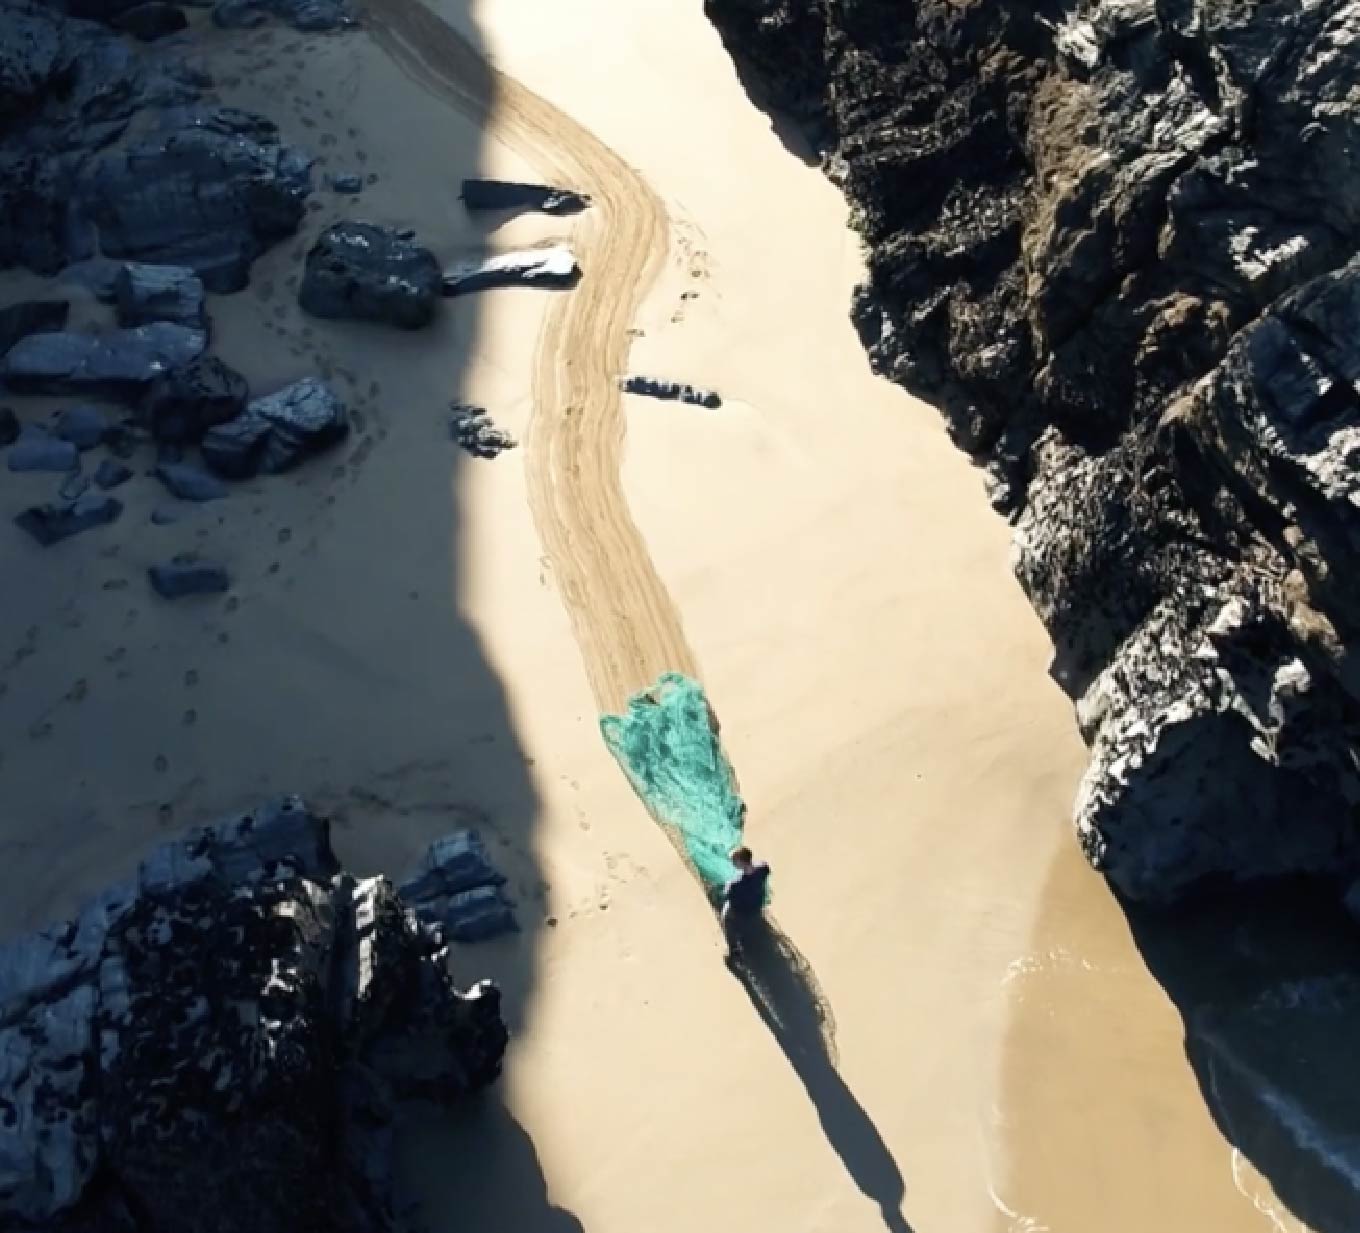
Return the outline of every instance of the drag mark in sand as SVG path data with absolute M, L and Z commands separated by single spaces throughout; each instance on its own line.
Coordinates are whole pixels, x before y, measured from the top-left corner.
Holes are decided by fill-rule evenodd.
M 652 563 L 624 499 L 619 472 L 626 426 L 616 377 L 625 370 L 633 316 L 654 281 L 668 247 L 669 223 L 664 207 L 642 178 L 583 126 L 486 62 L 471 44 L 419 0 L 367 0 L 364 23 L 377 43 L 412 79 L 483 126 L 488 133 L 528 159 L 547 181 L 590 194 L 594 207 L 581 217 L 574 239 L 584 275 L 575 292 L 553 297 L 544 318 L 535 361 L 533 412 L 523 445 L 530 500 L 536 527 L 568 611 L 597 703 L 606 714 L 622 709 L 630 695 L 670 672 L 698 676 L 677 610 Z

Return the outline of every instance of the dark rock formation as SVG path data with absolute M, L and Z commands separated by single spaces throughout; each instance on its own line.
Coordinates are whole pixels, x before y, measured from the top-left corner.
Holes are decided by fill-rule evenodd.
M 198 441 L 212 427 L 236 418 L 244 411 L 249 393 L 246 379 L 216 356 L 205 356 L 164 373 L 151 384 L 139 407 L 139 417 L 157 441 L 182 445 Z
M 382 322 L 408 329 L 424 327 L 432 320 L 441 295 L 441 270 L 433 254 L 415 242 L 413 233 L 367 223 L 344 222 L 333 225 L 321 234 L 308 254 L 298 300 L 304 311 L 321 318 L 349 318 Z
M 327 823 L 289 798 L 152 852 L 133 880 L 107 890 L 75 919 L 0 949 L 0 1055 L 7 1075 L 5 1117 L 0 1119 L 0 1221 L 6 1228 L 154 1233 L 215 1229 L 387 1233 L 393 1227 L 392 1134 L 398 1098 L 455 1099 L 495 1080 L 506 1041 L 496 988 L 483 983 L 464 995 L 454 989 L 439 951 L 382 877 L 358 880 L 341 870 L 330 848 Z
M 176 599 L 192 595 L 223 593 L 230 589 L 230 576 L 224 566 L 183 556 L 167 563 L 150 567 L 148 571 L 149 582 L 155 592 L 163 598 Z
M 16 524 L 43 546 L 49 546 L 83 531 L 111 523 L 121 514 L 123 506 L 117 499 L 102 493 L 85 495 L 27 509 L 15 517 Z M 3 1183 L 0 1181 L 0 1211 L 3 1211 Z M 0 1015 L 0 1032 L 4 1022 Z
M 490 459 L 509 449 L 516 447 L 517 441 L 506 431 L 496 426 L 485 409 L 467 403 L 453 403 L 451 407 L 450 433 L 455 441 L 466 451 L 477 457 Z
M 493 867 L 478 832 L 465 829 L 436 840 L 425 853 L 416 872 L 399 885 L 399 893 L 439 943 L 446 938 L 463 943 L 479 942 L 517 930 L 513 907 L 504 894 L 505 877 Z
M 91 333 L 49 332 L 30 335 L 16 343 L 0 362 L 0 381 L 19 394 L 100 394 L 135 401 L 157 377 L 166 371 L 188 363 L 203 351 L 206 341 L 204 332 L 175 324 L 159 322 L 131 329 Z
M 0 407 L 0 448 L 6 447 L 14 443 L 19 437 L 21 429 L 16 412 L 10 407 Z
M 152 265 L 143 263 L 127 263 L 121 269 L 114 286 L 119 324 L 129 327 L 160 321 L 172 322 L 202 330 L 207 328 L 203 283 L 193 271 L 185 267 Z
M 202 502 L 225 498 L 229 492 L 227 486 L 215 476 L 190 463 L 160 463 L 155 469 L 155 475 L 173 495 L 183 500 Z
M 674 400 L 711 409 L 721 407 L 721 398 L 716 392 L 673 381 L 646 377 L 639 375 L 631 375 L 619 380 L 620 387 L 623 391 L 666 400 Z
M 0 358 L 19 340 L 33 333 L 65 329 L 69 314 L 69 302 L 62 300 L 22 302 L 0 309 Z
M 580 270 L 570 250 L 562 247 L 547 247 L 503 254 L 483 259 L 456 264 L 444 272 L 442 283 L 443 294 L 451 296 L 482 290 L 519 286 L 554 288 L 573 288 L 579 280 Z
M 876 370 L 941 405 L 955 440 L 986 466 L 993 503 L 1016 521 L 1016 572 L 1056 643 L 1055 674 L 1075 698 L 1092 757 L 1076 809 L 1086 854 L 1131 896 L 1171 897 L 1204 877 L 1354 871 L 1360 864 L 1360 780 L 1353 737 L 1360 715 L 1360 679 L 1350 653 L 1360 609 L 1351 589 L 1356 500 L 1347 461 L 1360 436 L 1359 267 L 1347 263 L 1360 245 L 1360 101 L 1354 93 L 1360 26 L 1346 0 L 1231 5 L 1209 0 L 1000 0 L 985 4 L 924 0 L 707 0 L 706 9 L 738 56 L 762 73 L 778 103 L 812 122 L 868 247 L 869 274 L 852 312 Z
M 535 211 L 555 215 L 567 215 L 579 213 L 590 206 L 590 196 L 569 190 L 525 183 L 483 179 L 467 179 L 462 182 L 461 197 L 468 211 Z
M 275 474 L 292 469 L 310 456 L 331 446 L 348 435 L 349 423 L 347 409 L 330 387 L 315 378 L 306 378 L 265 397 L 252 401 L 243 415 L 210 429 L 201 442 L 204 460 L 217 474 L 230 478 L 246 478 L 258 473 Z

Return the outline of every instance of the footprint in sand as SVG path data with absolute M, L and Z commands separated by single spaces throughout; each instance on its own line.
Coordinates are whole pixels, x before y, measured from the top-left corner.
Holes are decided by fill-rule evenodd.
M 184 683 L 186 687 L 192 687 L 198 684 L 200 678 L 198 670 L 191 669 L 186 671 L 184 678 Z
M 162 754 L 158 754 L 154 760 L 153 765 L 154 770 L 158 773 L 163 773 L 167 771 L 169 766 L 168 758 Z
M 88 696 L 89 690 L 88 680 L 81 678 L 68 691 L 65 696 L 65 701 L 73 703 L 78 703 L 84 700 Z

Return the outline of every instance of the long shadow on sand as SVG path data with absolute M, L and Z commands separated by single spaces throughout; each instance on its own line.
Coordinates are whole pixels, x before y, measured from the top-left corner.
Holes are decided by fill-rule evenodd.
M 828 1142 L 861 1192 L 879 1208 L 885 1228 L 892 1233 L 913 1233 L 900 1208 L 905 1196 L 905 1181 L 891 1153 L 874 1124 L 837 1071 L 834 1017 L 806 958 L 772 918 L 766 917 L 748 932 L 741 957 L 730 965 L 755 1009 L 788 1060 L 808 1094 Z

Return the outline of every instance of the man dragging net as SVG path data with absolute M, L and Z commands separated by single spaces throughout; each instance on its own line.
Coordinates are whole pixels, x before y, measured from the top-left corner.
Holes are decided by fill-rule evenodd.
M 731 964 L 742 956 L 744 944 L 752 929 L 759 921 L 766 902 L 768 881 L 770 868 L 767 862 L 754 860 L 751 849 L 740 845 L 729 854 L 737 873 L 725 885 L 722 892 L 720 919 L 728 949 L 724 960 Z

